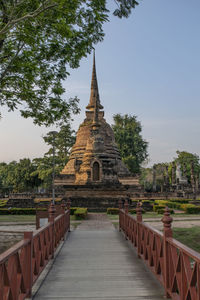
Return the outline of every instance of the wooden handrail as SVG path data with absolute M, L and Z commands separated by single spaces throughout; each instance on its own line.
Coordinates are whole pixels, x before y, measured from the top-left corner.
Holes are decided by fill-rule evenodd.
M 48 262 L 53 256 L 54 252 L 61 240 L 63 240 L 65 236 L 70 229 L 70 210 L 64 211 L 63 209 L 63 213 L 41 228 L 34 232 L 24 232 L 24 239 L 17 243 L 9 249 L 0 255 L 0 300 L 9 300 L 11 299 L 16 300 L 20 299 L 21 300 L 31 296 L 32 285 L 33 285 Z
M 162 220 L 164 227 L 163 233 L 142 221 L 141 214 L 135 218 L 127 212 L 127 203 L 126 206 L 126 210 L 122 209 L 121 203 L 119 203 L 120 210 L 119 211 L 119 230 L 123 232 L 127 240 L 129 240 L 136 249 L 139 258 L 142 258 L 146 264 L 160 282 L 164 286 L 167 298 L 182 300 L 200 300 L 200 254 L 192 249 L 181 243 L 172 237 L 173 233 L 171 227 L 172 220 L 168 208 L 166 208 Z M 138 211 L 140 214 L 139 203 L 138 205 Z

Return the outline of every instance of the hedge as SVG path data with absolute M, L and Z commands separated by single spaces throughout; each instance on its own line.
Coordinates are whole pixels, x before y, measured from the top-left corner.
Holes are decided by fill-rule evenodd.
M 132 209 L 129 209 L 129 213 L 132 214 L 136 214 L 136 208 Z M 146 212 L 142 207 L 142 214 L 145 214 Z
M 6 206 L 6 205 L 8 201 L 8 199 L 0 199 L 0 207 L 2 207 Z
M 185 209 L 185 212 L 189 214 L 199 214 L 200 212 L 200 206 L 194 206 L 191 204 L 192 205 L 188 205 Z
M 85 219 L 87 216 L 87 208 L 77 208 L 74 213 L 75 219 L 80 220 Z
M 142 203 L 146 204 L 144 203 L 149 204 L 155 203 L 154 202 L 154 200 L 142 200 Z
M 193 204 L 182 204 L 181 207 L 185 212 L 185 213 L 192 214 L 196 214 L 200 213 L 200 206 L 197 206 Z
M 170 201 L 166 200 L 155 200 L 155 202 L 154 203 L 158 205 L 166 205 L 167 207 L 167 203 Z
M 153 207 L 153 211 L 156 212 L 158 211 L 156 210 L 165 209 L 166 205 L 154 205 Z
M 157 209 L 157 213 L 160 214 L 164 214 L 165 210 L 164 208 L 159 208 L 161 209 Z M 174 210 L 172 209 L 169 210 L 170 214 L 174 214 Z
M 35 215 L 36 213 L 36 209 L 34 208 L 13 208 L 9 209 L 5 208 L 1 208 L 0 211 L 0 215 Z M 38 209 L 41 210 L 47 211 L 46 210 L 48 209 L 42 208 Z
M 173 202 L 172 203 L 171 201 L 167 203 L 167 205 L 169 208 L 180 209 L 181 209 L 182 204 L 181 203 Z
M 129 213 L 132 214 L 136 214 L 136 209 L 134 207 L 133 209 L 129 209 Z
M 193 200 L 191 199 L 168 199 L 169 202 L 173 202 L 182 203 L 190 203 L 188 202 Z
M 120 214 L 119 213 L 119 208 L 107 208 L 107 214 L 116 215 Z
M 77 207 L 70 207 L 70 215 L 74 215 L 74 212 L 79 208 Z

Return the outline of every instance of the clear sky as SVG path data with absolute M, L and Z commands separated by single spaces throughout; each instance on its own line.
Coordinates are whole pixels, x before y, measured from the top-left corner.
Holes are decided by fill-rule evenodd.
M 121 20 L 113 16 L 104 27 L 106 35 L 104 41 L 96 46 L 96 63 L 100 97 L 105 110 L 105 117 L 108 123 L 112 124 L 112 115 L 118 113 L 136 115 L 141 123 L 143 128 L 142 136 L 149 142 L 149 152 L 150 166 L 154 163 L 171 161 L 176 155 L 176 150 L 184 150 L 200 155 L 200 128 L 199 124 L 200 104 L 200 0 L 170 0 L 166 1 L 156 0 L 142 0 L 140 5 L 136 8 L 128 19 Z M 0 161 L 9 161 L 27 157 L 32 158 L 42 156 L 47 149 L 43 142 L 42 135 L 51 129 L 35 126 L 31 120 L 22 119 L 18 113 L 7 113 L 4 109 L 2 112 L 3 118 L 0 122 L 0 138 L 1 144 Z M 89 100 L 92 63 L 92 54 L 81 61 L 80 68 L 73 71 L 64 84 L 66 88 L 66 98 L 78 96 L 80 100 L 81 114 L 74 117 L 73 125 L 76 130 L 83 120 L 85 107 Z M 114 0 L 108 0 L 110 6 L 114 4 Z

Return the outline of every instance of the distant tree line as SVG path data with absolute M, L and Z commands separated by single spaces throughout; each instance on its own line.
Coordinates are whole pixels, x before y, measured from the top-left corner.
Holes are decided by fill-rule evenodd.
M 49 145 L 49 151 L 42 157 L 31 160 L 28 158 L 20 159 L 19 162 L 13 161 L 9 163 L 4 162 L 0 163 L 0 194 L 4 195 L 13 192 L 29 192 L 38 191 L 39 187 L 40 188 L 50 189 L 52 182 L 53 158 L 52 154 L 53 150 L 53 143 L 55 146 L 55 173 L 58 174 L 67 162 L 68 160 L 70 150 L 75 141 L 75 131 L 71 129 L 71 125 L 68 123 L 66 123 L 61 125 L 60 129 L 53 140 L 53 136 L 49 133 L 43 137 L 44 141 Z

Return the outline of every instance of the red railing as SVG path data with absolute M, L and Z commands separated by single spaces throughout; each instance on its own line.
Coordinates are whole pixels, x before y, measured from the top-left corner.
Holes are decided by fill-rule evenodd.
M 119 207 L 120 208 L 119 215 L 119 229 L 124 232 L 125 236 L 133 245 L 137 251 L 138 257 L 143 259 L 146 264 L 163 286 L 164 286 L 167 298 L 171 298 L 177 300 L 200 300 L 200 254 L 174 239 L 173 240 L 171 226 L 172 220 L 168 208 L 166 208 L 162 221 L 164 225 L 163 229 L 163 233 L 153 228 L 142 221 L 142 211 L 139 202 L 136 211 L 137 213 L 136 218 L 128 213 L 128 203 L 126 202 L 123 210 L 121 201 Z
M 49 260 L 53 258 L 55 249 L 57 248 L 61 240 L 64 239 L 67 233 L 70 229 L 70 210 L 68 205 L 68 211 L 65 211 L 63 206 L 63 213 L 55 218 L 54 217 L 55 211 L 53 205 L 51 205 L 49 212 L 50 213 L 49 222 L 48 224 L 34 232 L 24 232 L 24 239 L 19 242 L 9 249 L 0 255 L 0 300 L 22 300 L 27 297 L 31 297 L 31 291 L 33 285 L 45 267 Z

